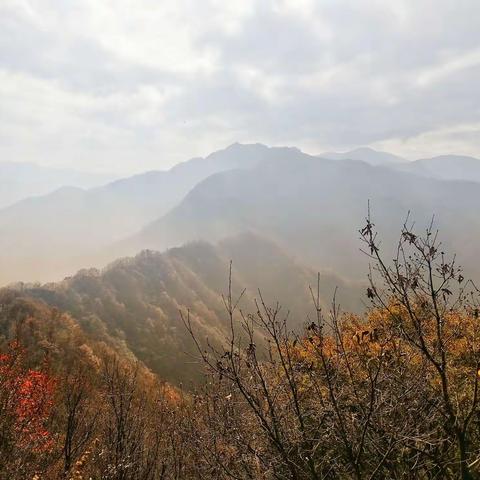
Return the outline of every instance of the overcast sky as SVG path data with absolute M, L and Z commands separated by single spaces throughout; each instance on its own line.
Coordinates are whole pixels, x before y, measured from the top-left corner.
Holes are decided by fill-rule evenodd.
M 190 157 L 204 155 L 236 141 L 297 146 L 310 153 L 369 145 L 412 158 L 452 152 L 480 156 L 480 0 L 283 0 L 0 0 L 0 160 L 22 161 L 123 174 L 145 170 L 165 168 Z

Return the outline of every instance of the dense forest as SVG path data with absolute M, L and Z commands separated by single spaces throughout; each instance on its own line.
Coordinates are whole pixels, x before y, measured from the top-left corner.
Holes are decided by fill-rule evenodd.
M 198 377 L 199 365 L 192 358 L 195 347 L 179 316 L 179 310 L 189 311 L 199 333 L 219 346 L 230 329 L 224 317 L 224 308 L 221 296 L 228 274 L 228 265 L 232 260 L 232 279 L 236 290 L 246 290 L 242 303 L 246 310 L 253 310 L 255 296 L 259 288 L 268 303 L 280 298 L 290 312 L 289 328 L 298 329 L 311 309 L 309 286 L 316 282 L 316 273 L 298 262 L 271 241 L 257 235 L 245 233 L 222 241 L 216 246 L 203 242 L 195 242 L 164 252 L 144 251 L 134 257 L 117 260 L 102 271 L 95 269 L 83 270 L 61 282 L 42 285 L 17 284 L 16 289 L 26 295 L 43 301 L 71 315 L 88 332 L 132 357 L 137 358 L 162 378 L 175 384 L 191 382 Z M 329 299 L 337 286 L 340 290 L 339 299 L 348 310 L 359 311 L 364 307 L 360 301 L 362 284 L 349 282 L 329 272 L 322 272 L 320 285 L 322 298 Z
M 133 480 L 168 479 L 434 479 L 477 478 L 480 473 L 480 335 L 478 289 L 443 250 L 433 228 L 418 236 L 407 223 L 401 233 L 393 262 L 385 255 L 369 218 L 361 233 L 365 252 L 372 263 L 367 285 L 363 286 L 366 308 L 356 313 L 342 310 L 335 293 L 327 300 L 321 281 L 313 281 L 301 301 L 310 303 L 293 323 L 287 311 L 269 296 L 245 292 L 246 272 L 240 282 L 233 267 L 222 287 L 226 294 L 204 299 L 213 301 L 216 317 L 203 316 L 195 302 L 207 281 L 197 283 L 199 291 L 181 291 L 194 285 L 178 282 L 169 302 L 178 304 L 177 312 L 167 311 L 163 317 L 175 316 L 181 339 L 189 337 L 191 358 L 198 378 L 188 386 L 165 381 L 159 366 L 146 355 L 147 343 L 135 349 L 137 323 L 133 311 L 122 314 L 117 290 L 124 287 L 138 304 L 135 285 L 127 282 L 129 268 L 139 279 L 144 255 L 157 255 L 157 262 L 148 262 L 149 268 L 163 272 L 162 264 L 179 262 L 185 268 L 189 250 L 175 250 L 163 255 L 147 252 L 134 259 L 121 261 L 104 272 L 83 272 L 62 284 L 4 289 L 0 297 L 0 479 L 110 479 Z M 164 364 L 180 361 L 174 350 L 184 348 L 184 342 L 165 350 Z M 101 323 L 108 296 L 112 319 L 118 311 L 118 325 Z M 162 337 L 158 325 L 146 335 Z M 200 243 L 189 248 L 213 249 Z M 281 276 L 277 283 L 288 282 L 288 277 Z M 202 271 L 213 275 L 207 264 Z M 222 257 L 214 255 L 219 265 Z

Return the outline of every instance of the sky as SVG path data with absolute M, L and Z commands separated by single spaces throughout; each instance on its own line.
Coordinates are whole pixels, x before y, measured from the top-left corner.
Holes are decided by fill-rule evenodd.
M 342 151 L 367 144 L 411 159 L 453 153 L 480 157 L 480 0 L 467 0 L 51 0 L 0 0 L 0 161 L 27 161 L 49 166 L 122 174 L 167 168 L 180 161 L 207 154 L 237 141 L 296 146 L 313 155 L 326 150 Z

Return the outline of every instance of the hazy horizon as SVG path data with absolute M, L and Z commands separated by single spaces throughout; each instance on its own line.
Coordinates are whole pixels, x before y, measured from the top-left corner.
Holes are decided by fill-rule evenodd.
M 189 161 L 201 158 L 205 158 L 212 154 L 226 150 L 236 145 L 248 146 L 251 145 L 260 145 L 270 148 L 284 148 L 297 149 L 303 153 L 312 156 L 321 157 L 327 154 L 333 154 L 338 158 L 347 157 L 349 153 L 359 151 L 367 151 L 371 150 L 375 153 L 397 156 L 402 161 L 408 163 L 428 159 L 447 156 L 458 157 L 469 157 L 480 160 L 480 158 L 470 155 L 466 155 L 457 152 L 430 154 L 426 154 L 420 157 L 416 156 L 403 156 L 396 152 L 378 149 L 370 145 L 361 145 L 355 146 L 347 150 L 333 150 L 317 152 L 304 150 L 295 145 L 287 145 L 281 144 L 275 145 L 262 142 L 240 142 L 236 141 L 231 143 L 224 145 L 215 150 L 211 150 L 204 155 L 198 155 L 182 159 L 172 164 L 157 168 L 152 168 L 128 171 L 96 171 L 94 168 L 89 170 L 81 168 L 58 165 L 47 165 L 30 161 L 0 161 L 0 165 L 20 165 L 37 167 L 54 170 L 60 172 L 97 175 L 98 179 L 106 178 L 103 183 L 105 184 L 121 179 L 156 171 L 168 171 L 176 166 Z M 102 182 L 97 182 L 99 186 Z M 63 186 L 70 186 L 66 184 Z

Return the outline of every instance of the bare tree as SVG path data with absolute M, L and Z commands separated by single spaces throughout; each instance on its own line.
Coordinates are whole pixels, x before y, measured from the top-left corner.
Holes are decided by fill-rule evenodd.
M 148 480 L 156 478 L 158 466 L 159 449 L 158 432 L 149 428 L 149 412 L 146 391 L 141 395 L 139 385 L 139 367 L 138 363 L 133 369 L 127 365 L 123 365 L 117 356 L 104 358 L 103 373 L 104 390 L 106 409 L 104 431 L 104 441 L 102 454 L 104 466 L 102 478 L 120 480 Z
M 478 446 L 473 449 L 473 439 L 477 434 L 472 427 L 472 423 L 479 415 L 478 381 L 480 363 L 477 289 L 473 282 L 465 280 L 461 269 L 457 266 L 455 257 L 447 258 L 432 223 L 420 237 L 406 219 L 392 264 L 385 262 L 374 226 L 369 216 L 361 232 L 361 236 L 366 246 L 366 253 L 374 262 L 369 275 L 370 285 L 367 292 L 374 305 L 388 313 L 393 327 L 398 331 L 399 337 L 407 343 L 413 353 L 429 366 L 425 380 L 432 383 L 433 395 L 438 391 L 440 396 L 434 398 L 441 408 L 444 419 L 444 437 L 435 440 L 445 444 L 443 463 L 446 470 L 456 472 L 465 480 L 475 478 L 472 469 L 478 462 Z M 455 445 L 453 456 L 449 456 L 448 444 Z M 454 350 L 462 347 L 463 353 Z
M 239 306 L 243 292 L 234 300 L 230 273 L 228 292 L 224 298 L 230 333 L 221 349 L 197 338 L 188 312 L 181 315 L 210 374 L 216 391 L 205 391 L 209 438 L 205 440 L 210 460 L 223 475 L 211 478 L 322 479 L 445 478 L 473 479 L 479 463 L 478 411 L 479 341 L 477 290 L 472 282 L 466 282 L 454 259 L 448 262 L 431 227 L 420 238 L 405 226 L 401 233 L 396 257 L 390 266 L 383 260 L 372 222 L 367 218 L 367 226 L 360 232 L 373 262 L 367 296 L 374 304 L 363 318 L 341 312 L 334 297 L 330 311 L 325 315 L 321 310 L 319 288 L 311 289 L 314 313 L 300 335 L 288 331 L 287 320 L 279 305 L 267 306 L 259 292 L 255 313 L 245 315 Z M 218 443 L 227 443 L 246 459 L 245 469 L 232 469 L 224 455 L 219 454 Z M 209 408 L 222 412 L 221 419 L 211 415 Z M 236 407 L 230 412 L 226 399 Z
M 92 387 L 85 373 L 82 369 L 78 369 L 71 374 L 66 376 L 63 396 L 63 402 L 65 421 L 64 431 L 63 454 L 64 463 L 63 468 L 66 477 L 69 473 L 76 460 L 82 456 L 93 438 L 95 431 L 95 427 L 99 416 L 99 412 L 93 409 L 91 396 Z

